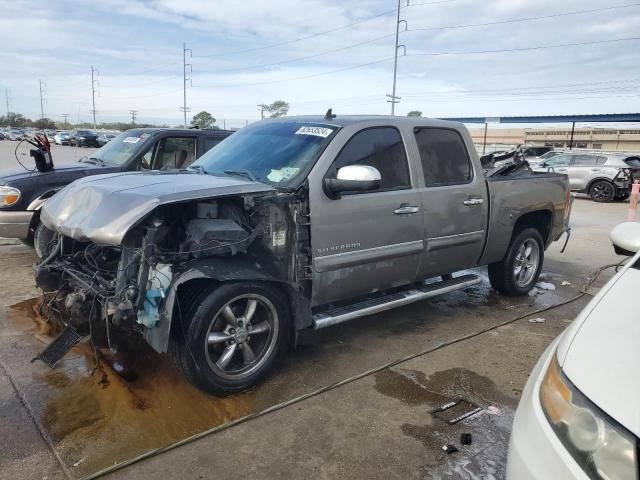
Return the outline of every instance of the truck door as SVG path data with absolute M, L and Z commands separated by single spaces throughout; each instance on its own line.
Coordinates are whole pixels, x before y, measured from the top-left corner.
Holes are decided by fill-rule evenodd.
M 428 277 L 452 272 L 477 265 L 484 245 L 488 218 L 488 196 L 485 178 L 479 166 L 479 162 L 472 163 L 469 152 L 473 145 L 466 145 L 462 135 L 457 130 L 448 128 L 416 127 L 413 132 L 418 150 L 424 185 L 420 190 L 424 230 L 423 235 L 426 247 L 419 270 L 420 277 Z
M 422 227 L 422 218 L 420 214 L 420 196 L 412 186 L 412 177 L 404 143 L 397 128 L 384 126 L 364 129 L 354 134 L 344 145 L 329 168 L 325 165 L 321 174 L 313 177 L 310 187 L 311 239 L 313 254 L 313 297 L 311 302 L 315 305 L 329 303 L 415 281 L 417 266 L 423 250 Z M 332 199 L 323 192 L 322 183 L 323 178 L 348 165 L 366 165 L 375 167 L 381 174 L 381 187 L 376 191 L 347 193 L 336 199 Z

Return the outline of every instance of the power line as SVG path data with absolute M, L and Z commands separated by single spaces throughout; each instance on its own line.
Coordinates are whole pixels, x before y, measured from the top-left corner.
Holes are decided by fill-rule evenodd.
M 394 36 L 394 34 L 389 34 L 341 47 L 335 49 L 314 54 L 271 63 L 230 69 L 219 70 L 215 70 L 215 74 L 234 72 L 274 66 L 306 60 L 346 50 L 360 46 L 376 42 L 377 41 Z
M 584 10 L 562 13 L 516 19 L 469 24 L 450 26 L 436 26 L 412 29 L 407 31 L 423 31 L 440 30 L 461 29 L 474 27 L 489 26 L 505 24 L 539 20 L 591 13 L 634 7 L 640 6 L 640 3 L 634 3 L 630 4 L 620 5 L 594 9 Z
M 229 52 L 206 55 L 197 56 L 193 58 L 206 58 L 226 56 L 252 52 L 287 45 L 309 39 L 314 38 L 341 30 L 385 16 L 395 12 L 397 10 L 388 10 L 372 16 L 346 24 L 342 26 L 293 39 L 281 42 L 248 49 Z
M 549 49 L 599 44 L 613 43 L 618 42 L 640 40 L 640 37 L 628 37 L 624 38 L 580 42 L 539 46 L 489 50 L 473 51 L 443 52 L 425 52 L 408 54 L 405 56 L 436 56 L 459 55 L 469 55 L 484 54 L 499 53 L 516 52 Z
M 248 86 L 272 84 L 280 83 L 311 78 L 340 72 L 364 67 L 388 61 L 393 59 L 393 57 L 388 57 L 360 64 L 353 65 L 329 71 L 302 76 L 279 80 L 248 83 L 219 84 L 215 85 L 199 85 L 193 88 L 206 88 L 229 87 Z
M 132 125 L 135 125 L 135 121 L 138 111 L 139 110 L 130 110 Z

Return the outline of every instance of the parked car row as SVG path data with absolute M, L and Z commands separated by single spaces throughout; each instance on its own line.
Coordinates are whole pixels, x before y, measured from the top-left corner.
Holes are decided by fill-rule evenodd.
M 0 140 L 11 140 L 18 141 L 27 139 L 31 139 L 36 135 L 44 135 L 51 144 L 64 145 L 69 145 L 83 147 L 99 147 L 103 146 L 111 140 L 116 137 L 116 133 L 98 133 L 91 130 L 86 130 L 82 129 L 66 131 L 58 130 L 46 130 L 42 131 L 31 129 L 22 129 L 4 128 L 0 130 Z

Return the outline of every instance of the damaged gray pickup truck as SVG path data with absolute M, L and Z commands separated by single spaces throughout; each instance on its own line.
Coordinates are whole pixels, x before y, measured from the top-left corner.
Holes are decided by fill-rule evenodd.
M 76 342 L 89 334 L 115 349 L 118 334 L 141 334 L 157 352 L 170 352 L 183 374 L 200 389 L 224 395 L 248 389 L 261 380 L 302 329 L 317 329 L 480 283 L 478 275 L 452 273 L 487 264 L 492 287 L 505 294 L 524 295 L 534 286 L 542 267 L 545 249 L 569 229 L 570 197 L 566 175 L 532 172 L 524 162 L 486 172 L 477 158 L 469 133 L 462 124 L 428 119 L 375 116 L 336 116 L 328 112 L 326 116 L 292 117 L 262 121 L 246 127 L 226 139 L 185 170 L 106 174 L 77 180 L 50 199 L 43 208 L 41 221 L 58 234 L 50 246 L 50 254 L 34 267 L 37 284 L 50 296 L 68 327 L 39 357 L 52 365 Z

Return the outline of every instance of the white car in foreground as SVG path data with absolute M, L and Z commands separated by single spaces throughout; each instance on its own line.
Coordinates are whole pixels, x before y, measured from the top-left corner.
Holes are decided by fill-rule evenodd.
M 523 392 L 516 414 L 509 447 L 507 470 L 507 480 L 563 480 L 568 479 L 639 480 L 638 454 L 640 447 L 640 307 L 637 297 L 640 286 L 640 223 L 623 223 L 612 230 L 611 237 L 617 252 L 634 256 L 601 290 L 572 323 L 550 346 L 537 363 Z

